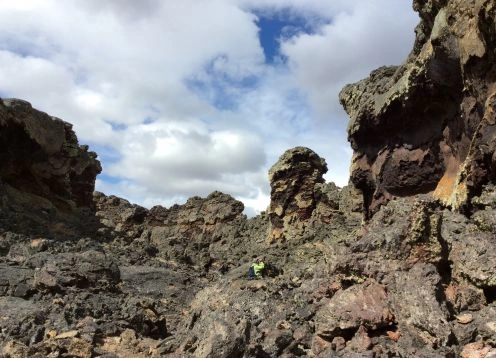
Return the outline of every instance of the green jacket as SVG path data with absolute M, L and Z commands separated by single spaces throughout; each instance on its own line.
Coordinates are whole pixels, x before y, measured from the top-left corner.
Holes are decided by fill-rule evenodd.
M 264 263 L 262 262 L 258 263 L 253 263 L 252 267 L 253 267 L 256 278 L 262 278 L 262 274 L 264 267 Z

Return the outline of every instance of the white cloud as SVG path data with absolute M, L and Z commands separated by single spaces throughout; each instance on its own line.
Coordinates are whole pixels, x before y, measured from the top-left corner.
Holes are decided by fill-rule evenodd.
M 410 11 L 406 11 L 405 3 L 395 0 L 351 2 L 354 6 L 347 11 L 336 14 L 330 23 L 324 26 L 318 34 L 310 35 L 302 34 L 294 38 L 288 39 L 282 43 L 282 52 L 289 58 L 290 64 L 301 86 L 309 95 L 313 105 L 319 114 L 325 116 L 331 113 L 340 115 L 342 111 L 337 100 L 337 94 L 344 84 L 356 81 L 368 75 L 371 70 L 383 65 L 399 64 L 405 59 L 412 46 L 414 37 L 413 29 L 418 20 Z
M 318 17 L 325 18 L 329 20 L 333 18 L 337 14 L 351 11 L 357 7 L 361 6 L 367 2 L 363 0 L 334 0 L 330 1 L 316 0 L 237 0 L 237 2 L 242 8 L 249 9 L 256 9 L 271 12 L 276 12 L 282 9 L 288 10 L 299 16 L 304 16 L 310 19 Z M 384 0 L 375 0 L 379 3 L 384 3 Z
M 112 153 L 103 155 L 104 175 L 97 182 L 98 189 L 149 206 L 160 203 L 168 206 L 175 202 L 184 202 L 189 195 L 205 195 L 216 189 L 235 195 L 254 210 L 264 210 L 268 202 L 267 170 L 286 149 L 298 145 L 308 146 L 327 159 L 330 171 L 327 177 L 343 186 L 347 181 L 350 152 L 345 133 L 346 117 L 338 104 L 337 93 L 345 82 L 358 80 L 379 65 L 401 62 L 413 43 L 413 30 L 416 20 L 408 4 L 395 0 L 247 0 L 115 1 L 79 0 L 69 1 L 41 0 L 0 0 L 0 95 L 27 99 L 35 107 L 72 123 L 80 141 Z M 259 14 L 282 11 L 304 18 L 313 26 L 314 34 L 291 33 L 290 37 L 281 38 L 281 48 L 289 64 L 265 65 L 254 10 Z
M 125 177 L 162 195 L 173 195 L 177 193 L 186 193 L 191 196 L 199 193 L 206 194 L 218 188 L 214 186 L 226 186 L 222 179 L 227 175 L 244 175 L 257 172 L 264 167 L 265 157 L 262 140 L 254 134 L 249 132 L 226 130 L 211 132 L 200 122 L 186 124 L 182 122 L 161 122 L 129 128 L 124 134 L 123 144 L 120 150 L 123 159 L 107 168 L 108 173 L 115 176 Z M 229 184 L 231 192 L 239 195 L 247 192 L 246 184 L 237 180 Z M 205 190 L 202 186 L 209 188 Z

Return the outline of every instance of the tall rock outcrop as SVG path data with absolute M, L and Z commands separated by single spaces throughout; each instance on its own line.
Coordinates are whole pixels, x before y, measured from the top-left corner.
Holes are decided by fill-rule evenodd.
M 272 167 L 269 171 L 269 180 L 271 187 L 271 200 L 268 213 L 271 225 L 271 235 L 273 239 L 279 239 L 284 237 L 291 226 L 290 223 L 298 222 L 303 224 L 310 218 L 316 207 L 315 188 L 316 184 L 324 183 L 323 174 L 327 173 L 327 165 L 324 159 L 320 158 L 316 153 L 309 149 L 304 147 L 297 147 L 286 151 Z
M 377 211 L 378 207 L 394 197 L 410 196 L 421 193 L 431 193 L 445 204 L 454 208 L 463 208 L 470 204 L 470 198 L 480 192 L 483 185 L 496 180 L 496 29 L 494 20 L 496 16 L 496 2 L 491 0 L 415 0 L 413 6 L 419 13 L 421 21 L 416 30 L 416 38 L 413 51 L 403 65 L 396 67 L 383 67 L 373 71 L 369 77 L 357 83 L 345 87 L 340 94 L 340 100 L 351 118 L 348 129 L 348 137 L 354 151 L 351 170 L 351 181 L 362 191 L 366 210 L 369 216 Z
M 269 180 L 271 188 L 271 200 L 268 212 L 270 222 L 269 233 L 269 242 L 302 238 L 309 235 L 314 236 L 321 226 L 332 224 L 337 221 L 342 224 L 345 217 L 356 224 L 357 216 L 361 209 L 356 204 L 357 198 L 352 188 L 346 188 L 343 192 L 333 183 L 325 183 L 323 176 L 327 171 L 326 161 L 309 148 L 301 147 L 296 147 L 286 151 L 269 170 Z M 343 216 L 344 211 L 347 215 Z
M 64 234 L 71 233 L 69 226 L 79 223 L 82 217 L 90 215 L 93 210 L 93 194 L 96 175 L 102 170 L 94 152 L 89 152 L 87 146 L 80 146 L 70 124 L 32 108 L 28 102 L 15 99 L 2 99 L 0 103 L 0 195 L 2 199 L 0 203 L 0 219 L 2 226 L 22 232 L 57 234 L 58 231 Z

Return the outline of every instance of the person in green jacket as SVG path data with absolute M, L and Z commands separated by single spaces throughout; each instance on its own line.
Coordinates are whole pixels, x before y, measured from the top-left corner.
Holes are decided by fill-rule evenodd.
M 249 279 L 260 279 L 262 278 L 263 270 L 265 266 L 263 262 L 260 258 L 257 258 L 253 264 L 251 266 L 249 270 Z

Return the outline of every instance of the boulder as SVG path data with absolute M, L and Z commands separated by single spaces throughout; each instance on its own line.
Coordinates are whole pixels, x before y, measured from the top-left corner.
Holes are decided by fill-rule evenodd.
M 33 284 L 36 288 L 63 291 L 70 287 L 76 287 L 82 289 L 112 289 L 120 280 L 120 272 L 118 267 L 115 262 L 102 252 L 91 250 L 80 253 L 62 253 L 45 257 L 41 267 L 36 267 Z
M 339 291 L 323 305 L 317 312 L 315 318 L 315 334 L 331 342 L 337 337 L 341 337 L 352 338 L 359 330 L 371 331 L 383 329 L 394 325 L 395 319 L 393 312 L 388 301 L 388 296 L 384 287 L 371 279 L 362 284 L 353 286 L 345 290 Z
M 27 298 L 33 291 L 32 283 L 33 283 L 34 270 L 27 267 L 22 267 L 6 265 L 0 264 L 0 296 L 9 296 L 22 297 Z
M 391 298 L 391 306 L 395 314 L 398 324 L 399 329 L 403 334 L 403 340 L 401 337 L 399 342 L 405 346 L 410 347 L 437 349 L 441 346 L 448 346 L 452 339 L 452 327 L 449 321 L 449 312 L 444 302 L 439 302 L 437 292 L 441 282 L 441 278 L 433 264 L 418 263 L 412 269 L 407 272 L 398 272 L 393 274 L 395 279 L 394 283 L 390 284 L 388 291 Z
M 46 313 L 48 305 L 42 304 L 18 297 L 0 297 L 0 315 L 1 319 L 0 324 L 0 344 L 6 343 L 15 338 L 19 339 L 22 344 L 28 344 L 31 342 L 38 342 L 40 331 L 42 336 L 44 331 L 43 324 L 46 318 Z M 0 346 L 0 349 L 4 347 Z

